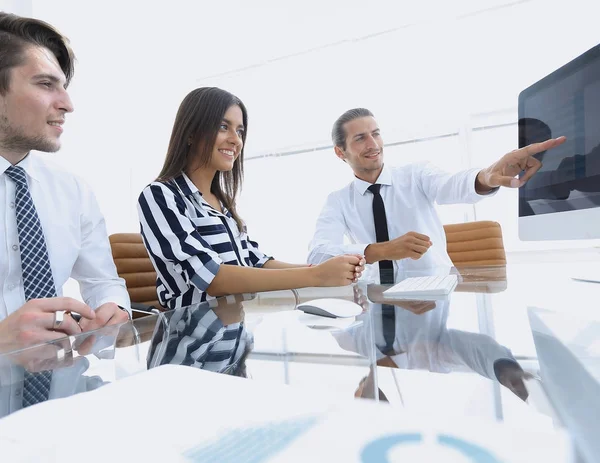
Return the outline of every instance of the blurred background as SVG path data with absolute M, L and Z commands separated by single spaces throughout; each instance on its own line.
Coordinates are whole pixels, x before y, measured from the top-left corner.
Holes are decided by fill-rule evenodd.
M 235 94 L 248 106 L 249 118 L 244 187 L 239 202 L 252 239 L 257 240 L 264 251 L 283 261 L 304 262 L 316 219 L 328 193 L 352 181 L 352 171 L 334 155 L 330 137 L 331 125 L 342 112 L 353 107 L 367 107 L 374 113 L 382 130 L 387 165 L 399 165 L 427 159 L 450 171 L 486 166 L 518 145 L 517 132 L 518 92 L 600 42 L 600 30 L 597 24 L 600 2 L 588 0 L 472 0 L 368 1 L 345 0 L 289 2 L 271 1 L 138 1 L 0 0 L 0 9 L 49 21 L 70 39 L 78 60 L 70 91 L 76 112 L 69 114 L 61 151 L 50 156 L 92 185 L 105 216 L 109 233 L 139 231 L 136 204 L 140 190 L 157 176 L 163 162 L 176 110 L 183 97 L 195 87 L 218 86 Z M 443 223 L 493 219 L 501 223 L 509 261 L 542 250 L 590 249 L 600 245 L 600 240 L 520 242 L 517 231 L 517 191 L 505 189 L 474 206 L 442 206 L 439 210 Z

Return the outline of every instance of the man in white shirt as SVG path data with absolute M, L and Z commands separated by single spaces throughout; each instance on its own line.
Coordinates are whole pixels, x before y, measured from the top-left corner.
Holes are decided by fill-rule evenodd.
M 564 143 L 564 137 L 534 144 L 507 154 L 486 169 L 472 169 L 453 174 L 445 172 L 426 162 L 395 168 L 384 167 L 383 143 L 378 125 L 372 113 L 365 108 L 348 110 L 334 124 L 332 135 L 336 155 L 353 169 L 355 178 L 348 186 L 330 194 L 318 219 L 308 258 L 308 263 L 317 264 L 339 254 L 364 254 L 368 265 L 377 262 L 393 265 L 394 275 L 403 269 L 453 265 L 446 250 L 446 241 L 442 224 L 434 208 L 434 204 L 474 203 L 502 186 L 515 188 L 523 185 L 542 165 L 532 155 Z M 377 239 L 374 208 L 377 195 L 381 196 L 387 219 L 387 236 L 383 239 Z M 379 269 L 372 265 L 368 273 L 373 280 L 379 280 Z M 344 244 L 344 236 L 348 237 L 352 244 Z M 522 172 L 521 178 L 514 178 Z
M 66 89 L 72 77 L 74 57 L 66 39 L 49 24 L 36 20 L 0 12 L 0 217 L 3 223 L 0 229 L 0 352 L 83 332 L 126 321 L 129 317 L 130 303 L 124 282 L 117 274 L 111 255 L 104 219 L 93 194 L 83 181 L 34 154 L 32 150 L 54 152 L 60 148 L 60 137 L 66 114 L 74 110 Z M 78 280 L 85 303 L 61 296 L 63 284 L 71 277 Z M 81 315 L 79 323 L 70 315 L 71 311 Z

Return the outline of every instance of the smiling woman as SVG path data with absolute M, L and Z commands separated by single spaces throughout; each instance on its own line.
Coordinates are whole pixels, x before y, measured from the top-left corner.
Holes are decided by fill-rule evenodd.
M 142 236 L 157 273 L 157 294 L 161 304 L 172 309 L 189 306 L 221 295 L 297 288 L 309 286 L 336 286 L 349 285 L 360 277 L 364 264 L 363 255 L 343 255 L 316 266 L 290 264 L 274 260 L 261 252 L 257 243 L 249 239 L 245 225 L 237 211 L 235 202 L 243 178 L 243 157 L 248 121 L 246 108 L 238 98 L 226 91 L 212 87 L 195 89 L 185 97 L 177 113 L 165 161 L 157 180 L 145 188 L 139 198 L 138 205 Z

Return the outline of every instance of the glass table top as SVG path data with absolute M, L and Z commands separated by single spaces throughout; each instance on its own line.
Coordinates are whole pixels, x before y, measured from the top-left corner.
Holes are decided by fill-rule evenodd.
M 383 298 L 382 292 L 389 286 L 360 282 L 352 286 L 336 288 L 312 288 L 230 296 L 193 306 L 138 318 L 130 322 L 0 355 L 0 416 L 5 416 L 29 405 L 23 396 L 31 378 L 50 371 L 50 388 L 40 400 L 58 398 L 84 392 L 159 365 L 176 364 L 261 381 L 286 384 L 332 400 L 360 398 L 387 403 L 392 407 L 429 414 L 485 418 L 543 430 L 563 426 L 580 436 L 590 415 L 568 412 L 576 409 L 565 399 L 573 390 L 594 410 L 600 378 L 600 285 L 572 280 L 569 272 L 597 263 L 567 264 L 541 263 L 498 267 L 442 268 L 406 271 L 396 277 L 396 282 L 411 276 L 458 274 L 459 284 L 448 297 L 429 300 L 425 298 L 405 300 Z M 324 298 L 348 300 L 360 306 L 360 315 L 344 318 L 325 318 L 295 310 L 299 303 Z M 583 375 L 590 380 L 582 391 L 576 378 Z M 571 371 L 574 379 L 565 381 Z

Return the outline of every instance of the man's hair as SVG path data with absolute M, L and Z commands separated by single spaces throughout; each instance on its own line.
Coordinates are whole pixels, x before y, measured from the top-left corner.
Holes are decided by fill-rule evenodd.
M 70 47 L 68 39 L 46 22 L 31 18 L 21 17 L 10 13 L 0 12 L 0 95 L 4 95 L 9 91 L 11 69 L 22 64 L 25 58 L 25 53 L 28 47 L 33 46 L 47 48 L 54 54 L 65 76 L 68 85 L 74 73 L 74 55 Z
M 346 150 L 346 140 L 347 134 L 344 126 L 346 123 L 358 118 L 367 117 L 374 117 L 372 113 L 368 109 L 362 108 L 355 108 L 347 111 L 340 116 L 333 125 L 332 134 L 332 139 L 334 146 L 338 146 Z

